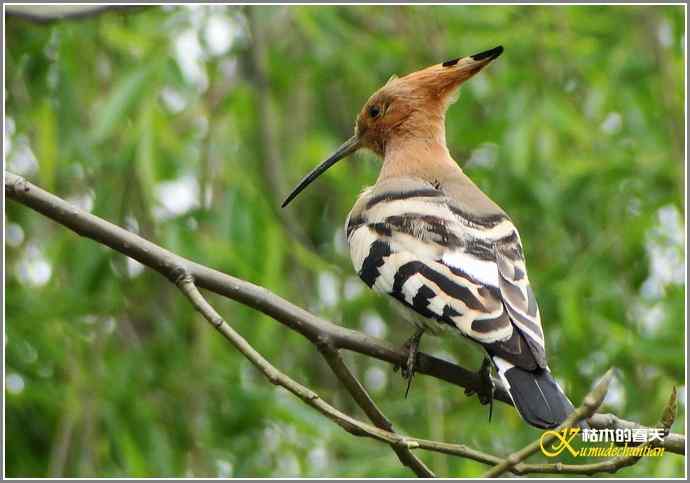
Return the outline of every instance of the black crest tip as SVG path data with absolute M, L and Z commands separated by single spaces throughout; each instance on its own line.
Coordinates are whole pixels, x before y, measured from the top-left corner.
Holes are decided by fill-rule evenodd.
M 471 58 L 476 61 L 487 60 L 492 60 L 496 58 L 501 55 L 504 50 L 502 46 L 498 46 L 494 48 L 472 55 Z

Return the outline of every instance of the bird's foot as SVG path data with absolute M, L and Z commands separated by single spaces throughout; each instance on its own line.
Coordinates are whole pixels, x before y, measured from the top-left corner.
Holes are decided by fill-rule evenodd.
M 394 367 L 394 371 L 401 370 L 401 374 L 408 382 L 404 397 L 407 397 L 416 369 L 417 357 L 419 350 L 421 338 L 424 333 L 424 329 L 418 329 L 414 335 L 404 343 L 403 348 L 407 350 L 408 356 L 404 365 Z
M 481 386 L 478 390 L 468 388 L 464 390 L 467 396 L 471 396 L 477 394 L 479 400 L 482 405 L 489 404 L 489 422 L 492 417 L 495 386 L 491 376 L 491 361 L 489 357 L 486 357 L 483 362 L 481 367 L 477 373 L 480 376 Z

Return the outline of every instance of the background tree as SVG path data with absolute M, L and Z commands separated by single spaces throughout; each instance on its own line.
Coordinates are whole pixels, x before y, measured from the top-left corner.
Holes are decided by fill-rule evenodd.
M 289 210 L 279 210 L 278 201 L 295 181 L 351 133 L 354 116 L 366 98 L 390 76 L 503 43 L 507 50 L 497 63 L 463 87 L 458 103 L 449 111 L 448 140 L 454 156 L 489 195 L 507 208 L 521 231 L 532 282 L 542 310 L 552 368 L 576 402 L 610 365 L 621 370 L 604 406 L 630 419 L 653 425 L 673 385 L 684 385 L 683 64 L 683 7 L 356 7 L 167 7 L 107 12 L 88 18 L 40 24 L 15 17 L 7 17 L 5 155 L 8 167 L 97 215 L 115 221 L 180 254 L 264 286 L 299 305 L 346 326 L 401 344 L 411 329 L 398 320 L 384 299 L 368 292 L 352 272 L 341 225 L 360 188 L 374 181 L 379 164 L 366 154 L 331 171 Z M 174 289 L 139 264 L 82 239 L 20 207 L 6 208 L 6 431 L 8 476 L 322 476 L 409 476 L 387 446 L 353 438 L 281 390 L 265 384 L 258 372 L 195 318 L 201 318 Z M 406 400 L 403 381 L 382 362 L 348 354 L 347 361 L 397 427 L 407 433 L 448 441 L 462 441 L 490 452 L 506 454 L 539 436 L 508 406 L 498 406 L 489 425 L 487 410 L 454 386 L 419 376 Z M 301 337 L 245 307 L 212 296 L 213 304 L 263 355 L 351 415 L 359 412 L 321 359 Z M 482 355 L 457 341 L 425 339 L 423 350 L 477 368 Z M 469 460 L 424 453 L 421 457 L 441 475 L 481 475 L 486 467 Z M 622 474 L 644 476 L 683 475 L 683 459 L 670 456 L 643 460 Z

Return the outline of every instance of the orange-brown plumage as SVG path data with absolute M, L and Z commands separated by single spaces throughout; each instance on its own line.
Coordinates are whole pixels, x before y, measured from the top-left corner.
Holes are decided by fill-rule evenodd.
M 455 171 L 460 169 L 448 153 L 445 138 L 445 114 L 448 107 L 456 99 L 459 86 L 479 71 L 502 53 L 503 48 L 499 46 L 486 52 L 437 64 L 399 78 L 393 77 L 367 101 L 357 117 L 354 136 L 347 141 L 328 159 L 303 178 L 282 205 L 285 206 L 310 183 L 333 164 L 361 148 L 367 148 L 383 158 L 383 165 L 379 179 L 408 175 L 417 176 L 432 182 L 448 170 Z
M 401 78 L 394 77 L 384 86 L 372 95 L 360 112 L 357 118 L 356 131 L 362 146 L 370 149 L 383 158 L 384 163 L 379 179 L 409 174 L 425 178 L 438 177 L 437 170 L 459 169 L 446 148 L 445 131 L 445 115 L 449 105 L 455 101 L 460 85 L 480 70 L 501 53 L 502 49 L 497 47 L 493 54 L 476 60 L 470 57 L 431 66 Z

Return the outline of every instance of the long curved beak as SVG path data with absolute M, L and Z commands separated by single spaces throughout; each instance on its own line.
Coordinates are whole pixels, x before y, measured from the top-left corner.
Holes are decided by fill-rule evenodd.
M 338 148 L 331 156 L 315 168 L 305 176 L 303 178 L 288 196 L 286 197 L 281 206 L 283 208 L 288 205 L 291 201 L 313 181 L 340 160 L 348 156 L 358 150 L 360 146 L 360 140 L 356 133 Z

